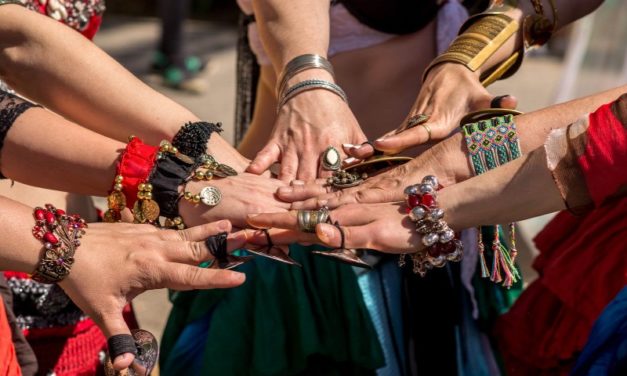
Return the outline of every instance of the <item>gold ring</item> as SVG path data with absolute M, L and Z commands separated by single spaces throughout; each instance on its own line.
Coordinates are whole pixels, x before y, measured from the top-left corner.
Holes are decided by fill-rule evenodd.
M 426 142 L 429 142 L 431 140 L 432 136 L 431 130 L 429 126 L 426 124 L 418 124 L 421 126 L 426 130 L 428 134 L 428 138 Z
M 329 216 L 329 210 L 327 207 L 323 207 L 318 210 L 299 210 L 297 213 L 297 217 L 298 229 L 303 232 L 311 233 L 315 232 L 316 225 L 320 223 L 327 223 Z

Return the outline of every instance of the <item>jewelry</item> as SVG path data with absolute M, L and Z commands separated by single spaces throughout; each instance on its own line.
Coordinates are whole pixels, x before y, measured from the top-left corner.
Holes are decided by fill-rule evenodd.
M 335 78 L 334 70 L 330 62 L 322 56 L 313 54 L 305 54 L 296 57 L 287 63 L 279 78 L 276 93 L 276 98 L 281 98 L 289 80 L 298 73 L 311 69 L 322 69 L 330 73 L 333 78 Z
M 313 254 L 321 256 L 328 257 L 340 262 L 348 264 L 354 266 L 369 269 L 373 269 L 370 265 L 361 259 L 357 254 L 359 250 L 353 249 L 349 249 L 345 247 L 345 235 L 343 230 L 337 221 L 333 225 L 339 230 L 341 237 L 341 243 L 339 248 L 334 249 L 330 251 L 312 251 Z
M 291 99 L 297 95 L 303 92 L 316 89 L 323 89 L 331 92 L 339 96 L 344 102 L 348 103 L 348 99 L 346 93 L 337 85 L 331 82 L 323 80 L 306 80 L 298 83 L 289 88 L 285 92 L 280 98 L 276 111 L 278 113 L 283 106 Z
M 158 360 L 159 354 L 159 349 L 158 342 L 153 334 L 145 330 L 139 329 L 131 330 L 131 335 L 124 334 L 112 336 L 107 340 L 108 350 L 109 354 L 105 363 L 105 376 L 112 376 L 120 374 L 113 369 L 112 360 L 119 355 L 126 353 L 131 353 L 135 355 L 134 359 L 128 370 L 128 375 L 139 375 L 146 376 L 150 375 Z
M 125 209 L 127 204 L 125 195 L 122 191 L 123 187 L 122 185 L 123 179 L 123 175 L 116 175 L 114 181 L 114 185 L 113 189 L 107 198 L 108 210 L 104 214 L 103 221 L 109 223 L 117 222 L 121 221 L 121 211 Z
M 336 171 L 340 169 L 341 165 L 341 157 L 339 152 L 334 146 L 330 146 L 322 153 L 321 162 L 323 169 L 332 171 Z
M 252 259 L 252 256 L 237 256 L 229 254 L 227 250 L 227 239 L 228 233 L 224 232 L 211 236 L 204 241 L 210 253 L 214 259 L 209 268 L 216 269 L 232 269 Z
M 501 107 L 501 103 L 503 99 L 509 96 L 510 95 L 500 95 L 502 96 L 497 96 L 492 99 L 490 103 L 490 108 L 499 108 Z
M 223 178 L 238 175 L 237 171 L 228 165 L 217 162 L 215 158 L 208 154 L 204 154 L 199 157 L 199 161 L 202 167 L 208 170 L 209 174 L 205 172 L 204 180 L 210 180 L 214 176 Z M 198 176 L 197 180 L 202 180 L 202 174 L 199 175 L 197 170 L 196 176 Z
M 318 210 L 297 210 L 297 216 L 298 228 L 301 232 L 314 233 L 316 228 L 317 224 L 322 223 L 326 223 L 329 218 L 329 211 L 328 207 L 323 207 Z
M 463 65 L 473 72 L 478 69 L 519 30 L 519 22 L 501 12 L 511 8 L 509 5 L 501 5 L 498 11 L 493 10 L 470 17 L 462 27 L 460 35 L 456 38 L 446 52 L 440 55 L 428 66 L 423 75 L 423 81 L 434 66 L 444 63 L 455 63 Z M 498 79 L 511 76 L 518 68 L 522 62 L 523 54 L 516 52 L 510 57 L 492 70 L 482 74 L 481 81 L 486 86 Z
M 423 178 L 421 184 L 409 186 L 405 190 L 409 218 L 416 224 L 416 231 L 422 235 L 422 243 L 427 250 L 412 254 L 413 272 L 424 277 L 429 269 L 444 267 L 448 261 L 459 262 L 463 255 L 463 244 L 455 238 L 455 232 L 443 221 L 444 211 L 437 206 L 437 191 L 440 187 L 438 180 L 435 176 L 429 175 Z M 405 253 L 399 257 L 399 266 L 405 266 Z
M 302 268 L 302 265 L 293 259 L 287 254 L 279 247 L 274 245 L 272 241 L 268 229 L 262 229 L 266 237 L 267 243 L 266 245 L 254 246 L 246 248 L 247 251 L 255 255 L 267 258 L 290 265 L 294 265 Z
M 428 134 L 428 138 L 427 138 L 426 142 L 429 142 L 431 140 L 432 136 L 431 128 L 426 124 L 420 124 L 421 127 L 424 127 Z
M 63 280 L 69 274 L 74 261 L 74 257 L 76 250 L 81 244 L 80 239 L 85 233 L 87 226 L 84 220 L 77 215 L 66 215 L 65 211 L 56 208 L 50 204 L 46 204 L 45 208 L 37 207 L 33 210 L 33 215 L 35 219 L 35 225 L 32 229 L 33 236 L 44 244 L 43 254 L 36 269 L 31 278 L 37 282 L 49 284 L 57 283 Z
M 178 131 L 172 141 L 172 145 L 176 147 L 184 154 L 195 160 L 207 152 L 207 143 L 213 132 L 221 133 L 222 131 L 221 123 L 210 123 L 202 121 L 196 122 L 188 122 Z
M 409 118 L 404 129 L 410 129 L 418 125 L 420 125 L 428 121 L 430 117 L 429 115 L 423 114 L 416 114 Z
M 368 176 L 365 172 L 360 175 L 348 172 L 345 170 L 334 171 L 332 177 L 327 178 L 327 185 L 333 187 L 337 189 L 341 189 L 348 188 L 360 185 Z
M 509 113 L 485 119 L 491 110 L 484 110 L 483 112 L 465 116 L 463 120 L 471 118 L 480 120 L 462 125 L 462 129 L 469 152 L 469 156 L 475 175 L 481 174 L 518 158 L 522 155 L 513 114 Z M 514 263 L 517 252 L 515 241 L 515 227 L 513 223 L 509 225 L 510 235 L 511 251 L 501 240 L 503 233 L 501 226 L 478 227 L 478 244 L 482 278 L 489 278 L 496 283 L 502 282 L 505 287 L 509 288 L 521 278 Z M 483 230 L 493 235 L 492 248 L 492 270 L 490 274 L 487 265 L 485 247 L 483 240 Z
M 134 223 L 147 223 L 154 224 L 159 217 L 160 212 L 160 208 L 156 201 L 152 199 L 152 192 L 153 186 L 149 183 L 140 183 L 138 186 L 137 200 L 133 207 Z

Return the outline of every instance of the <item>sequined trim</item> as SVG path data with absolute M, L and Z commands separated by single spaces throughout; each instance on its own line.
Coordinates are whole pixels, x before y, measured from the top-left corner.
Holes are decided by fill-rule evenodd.
M 60 21 L 76 30 L 81 31 L 85 30 L 89 24 L 91 17 L 95 16 L 102 15 L 106 9 L 104 0 L 86 0 L 78 1 L 56 0 L 20 0 L 27 8 L 41 13 L 45 10 L 45 14 L 54 19 Z

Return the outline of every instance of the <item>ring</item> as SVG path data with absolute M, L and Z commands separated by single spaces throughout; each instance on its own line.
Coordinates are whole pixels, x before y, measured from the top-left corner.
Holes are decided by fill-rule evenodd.
M 428 135 L 428 138 L 426 142 L 428 142 L 430 141 L 432 136 L 431 135 L 431 131 L 430 127 L 426 124 L 420 124 L 420 126 L 425 127 L 423 128 L 427 131 Z
M 374 152 L 373 151 L 373 156 L 379 156 L 384 154 L 384 152 L 380 150 L 376 149 L 372 141 L 368 140 L 361 144 L 362 146 L 365 145 L 369 145 L 373 148 Z
M 422 124 L 428 121 L 430 117 L 430 115 L 424 114 L 417 114 L 410 117 L 407 122 L 406 127 L 405 129 L 409 129 Z
M 329 146 L 322 154 L 321 162 L 322 166 L 325 170 L 334 171 L 338 170 L 341 166 L 341 159 L 339 151 L 333 146 Z
M 227 257 L 227 238 L 228 234 L 225 231 L 209 237 L 204 241 L 210 253 L 216 261 L 220 262 L 224 261 Z
M 502 96 L 497 96 L 492 99 L 490 103 L 490 108 L 501 108 L 501 102 L 503 98 L 510 96 L 508 95 L 500 95 Z
M 367 177 L 367 174 L 362 174 L 361 176 L 346 171 L 342 169 L 334 172 L 332 176 L 327 179 L 327 185 L 332 187 L 338 189 L 348 188 L 360 185 Z
M 298 229 L 302 232 L 310 233 L 314 233 L 317 224 L 322 223 L 327 223 L 329 216 L 329 210 L 327 207 L 323 207 L 318 210 L 298 210 L 297 215 Z
M 110 358 L 113 360 L 118 356 L 127 353 L 131 353 L 137 356 L 137 348 L 133 336 L 129 334 L 118 334 L 108 338 L 107 343 Z

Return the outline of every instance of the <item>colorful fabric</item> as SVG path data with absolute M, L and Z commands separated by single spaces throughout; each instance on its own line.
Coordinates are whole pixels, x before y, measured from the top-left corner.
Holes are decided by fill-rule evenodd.
M 624 143 L 614 141 L 623 139 L 626 131 L 627 117 L 620 115 L 620 108 L 625 106 L 627 97 L 623 97 L 617 103 L 603 106 L 588 118 L 586 144 L 585 148 L 570 148 L 571 152 L 581 152 L 577 157 L 577 168 L 581 170 L 589 192 L 595 197 L 594 203 L 604 203 L 580 218 L 565 211 L 558 214 L 534 240 L 541 253 L 533 264 L 540 277 L 527 288 L 509 312 L 500 318 L 497 328 L 499 346 L 503 355 L 509 375 L 567 375 L 588 339 L 592 326 L 604 308 L 627 283 L 627 263 L 624 240 L 627 236 L 627 200 L 621 199 L 627 182 L 627 155 Z M 615 166 L 624 166 L 621 171 L 615 170 Z M 616 173 L 606 175 L 607 169 Z
M 0 295 L 0 376 L 18 376 L 22 375 L 20 367 L 12 340 L 12 336 L 11 329 L 8 322 L 5 307 L 5 303 Z
M 614 300 L 606 307 L 599 318 L 594 325 L 587 343 L 577 361 L 576 365 L 571 374 L 573 376 L 590 376 L 627 375 L 627 287 L 624 287 Z
M 167 375 L 190 374 L 189 367 L 195 366 L 193 374 L 240 375 L 295 375 L 299 374 L 332 375 L 371 375 L 384 364 L 382 351 L 351 267 L 311 254 L 311 247 L 292 246 L 290 255 L 304 267 L 298 268 L 258 257 L 238 268 L 248 276 L 245 285 L 232 289 L 177 292 L 172 295 L 173 306 L 162 341 L 160 360 L 160 372 Z M 189 350 L 188 339 L 196 337 L 200 339 L 192 354 Z

